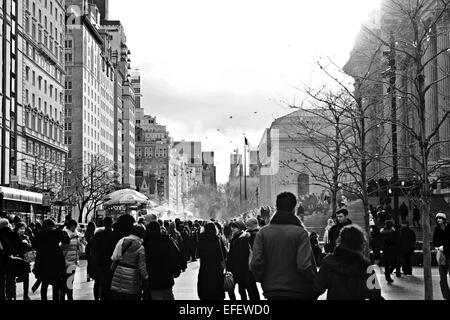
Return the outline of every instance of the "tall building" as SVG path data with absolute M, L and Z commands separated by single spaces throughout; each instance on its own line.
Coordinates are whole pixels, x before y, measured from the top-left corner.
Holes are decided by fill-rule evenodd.
M 65 47 L 66 75 L 66 89 L 65 100 L 66 104 L 65 143 L 69 149 L 68 159 L 85 171 L 87 164 L 100 155 L 106 166 L 113 168 L 114 164 L 114 79 L 115 75 L 113 65 L 108 55 L 103 51 L 105 47 L 104 40 L 97 29 L 100 24 L 100 18 L 97 7 L 90 5 L 85 7 L 83 13 L 75 23 L 67 25 Z M 78 2 L 68 0 L 67 4 L 75 4 Z
M 176 149 L 172 148 L 169 153 L 169 199 L 168 203 L 169 207 L 177 213 L 183 212 L 186 208 L 189 196 L 188 194 L 189 188 L 189 173 L 185 159 L 182 155 L 180 155 Z
M 230 172 L 229 179 L 230 181 L 240 177 L 240 174 L 244 175 L 243 174 L 243 160 L 242 155 L 234 153 L 236 154 L 230 154 Z M 242 169 L 242 173 L 241 171 Z
M 139 109 L 138 116 L 136 123 L 136 166 L 137 186 L 141 185 L 142 180 L 149 179 L 158 186 L 154 188 L 155 192 L 151 197 L 161 202 L 169 201 L 169 153 L 172 142 L 166 127 L 157 123 L 156 118 L 148 115 L 144 115 L 142 109 Z
M 141 108 L 142 93 L 141 90 L 141 77 L 140 72 L 137 68 L 131 72 L 131 84 L 134 90 L 135 94 L 135 106 L 136 110 Z
M 203 160 L 202 155 L 201 142 L 182 141 L 180 142 L 174 142 L 174 147 L 177 151 L 184 159 L 186 163 L 189 176 L 190 186 L 203 183 Z
M 202 152 L 202 167 L 203 165 L 202 176 L 203 184 L 212 186 L 216 186 L 217 185 L 216 176 L 216 167 L 214 162 L 215 160 L 214 156 L 214 152 Z
M 62 54 L 64 41 L 64 1 L 51 0 L 35 2 L 27 0 L 21 1 L 9 1 L 1 0 L 0 5 L 0 37 L 1 43 L 0 50 L 1 72 L 0 89 L 1 143 L 0 184 L 18 189 L 28 189 L 40 192 L 54 191 L 62 182 L 62 173 L 67 150 L 64 146 L 63 135 L 64 121 L 63 117 L 64 103 L 63 97 L 64 73 L 64 58 Z M 10 197 L 9 193 L 17 193 L 16 199 L 24 199 L 19 191 L 8 191 L 2 190 L 4 200 Z M 15 210 L 29 213 L 33 209 L 22 207 Z M 42 203 L 42 194 L 41 199 L 34 204 Z
M 108 20 L 109 18 L 109 0 L 94 0 L 91 2 L 95 3 L 98 8 L 100 12 L 100 16 L 102 20 Z
M 130 51 L 127 46 L 127 38 L 123 27 L 120 21 L 114 20 L 101 20 L 100 32 L 108 34 L 111 44 L 110 50 L 116 75 L 115 90 L 114 99 L 115 103 L 114 116 L 115 120 L 114 141 L 116 153 L 115 156 L 115 164 L 122 177 L 122 184 L 124 187 L 135 188 L 135 120 L 136 98 L 135 87 L 140 87 L 136 83 L 132 84 L 130 72 L 131 68 Z

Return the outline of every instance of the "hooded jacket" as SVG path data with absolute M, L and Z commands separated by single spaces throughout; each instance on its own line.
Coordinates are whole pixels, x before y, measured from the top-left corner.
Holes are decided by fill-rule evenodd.
M 77 231 L 73 232 L 70 230 L 66 228 L 64 228 L 63 232 L 66 232 L 71 242 L 67 244 L 63 243 L 62 242 L 61 247 L 64 257 L 66 266 L 78 265 L 80 253 L 82 250 L 82 244 L 80 240 L 81 236 L 79 235 Z
M 291 212 L 277 212 L 270 223 L 258 232 L 253 247 L 253 254 L 250 266 L 252 272 L 256 280 L 261 283 L 266 298 L 279 297 L 290 297 L 302 299 L 315 299 L 313 291 L 313 282 L 316 275 L 316 269 L 308 233 L 303 227 L 299 219 Z
M 436 226 L 435 231 L 433 237 L 433 245 L 438 248 L 442 246 L 444 247 L 444 254 L 447 259 L 450 259 L 450 225 L 446 222 L 446 227 L 443 231 L 439 226 Z
M 382 299 L 380 290 L 375 288 L 371 289 L 367 285 L 373 283 L 368 280 L 372 273 L 369 267 L 372 264 L 360 253 L 351 251 L 342 247 L 337 247 L 333 253 L 324 258 L 319 272 L 314 282 L 314 289 L 317 295 L 322 295 L 327 289 L 327 300 L 366 300 L 364 299 L 378 300 Z
M 385 263 L 393 264 L 396 263 L 398 254 L 399 236 L 398 232 L 392 229 L 383 229 L 380 234 L 381 249 L 383 252 L 382 256 Z
M 140 238 L 133 235 L 131 235 L 120 240 L 117 244 L 111 258 L 116 266 L 113 275 L 111 286 L 111 290 L 121 294 L 139 295 L 141 291 L 142 282 L 148 278 L 145 257 L 145 251 Z

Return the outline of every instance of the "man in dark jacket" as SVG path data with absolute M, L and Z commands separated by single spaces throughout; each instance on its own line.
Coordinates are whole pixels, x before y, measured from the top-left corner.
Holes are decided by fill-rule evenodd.
M 329 233 L 329 244 L 330 252 L 333 252 L 336 246 L 336 240 L 338 239 L 340 231 L 346 226 L 352 224 L 352 222 L 348 217 L 349 214 L 347 209 L 341 209 L 336 212 L 336 214 L 337 224 L 336 224 L 330 228 Z
M 403 201 L 401 205 L 399 208 L 400 217 L 401 217 L 403 223 L 405 223 L 406 222 L 409 211 L 408 207 L 407 206 Z
M 409 228 L 409 222 L 405 221 L 405 226 L 401 229 L 400 240 L 400 248 L 403 264 L 402 270 L 405 275 L 412 275 L 412 270 L 411 257 L 414 253 L 415 246 L 416 242 L 416 235 L 414 231 Z
M 108 238 L 110 237 L 113 231 L 112 226 L 113 221 L 111 217 L 107 217 L 103 220 L 104 228 L 97 230 L 94 235 L 92 239 L 91 246 L 92 264 L 93 274 L 91 275 L 95 281 L 94 288 L 94 296 L 95 300 L 106 300 L 108 295 L 109 287 L 108 274 L 110 273 L 111 261 L 111 256 L 108 256 L 106 252 L 106 246 Z
M 317 271 L 313 256 L 308 233 L 303 227 L 300 221 L 295 214 L 295 209 L 297 202 L 296 197 L 290 193 L 282 193 L 277 198 L 277 212 L 269 224 L 263 228 L 257 233 L 253 248 L 253 254 L 250 267 L 253 274 L 258 282 L 261 282 L 265 297 L 270 300 L 313 300 L 317 298 L 313 290 L 313 284 Z
M 147 227 L 147 235 L 144 242 L 146 261 L 147 271 L 149 275 L 149 292 L 151 300 L 174 300 L 173 292 L 172 289 L 174 285 L 174 278 L 177 278 L 180 274 L 182 267 L 181 260 L 183 256 L 169 236 L 161 234 L 161 226 L 156 222 L 151 222 Z
M 447 222 L 447 217 L 445 213 L 438 213 L 436 216 L 436 223 L 437 225 L 433 237 L 433 244 L 439 251 L 440 255 L 444 254 L 443 255 L 442 259 L 438 259 L 440 279 L 440 285 L 442 294 L 445 300 L 450 300 L 450 291 L 448 283 L 448 275 L 450 271 L 450 226 Z
M 381 230 L 380 238 L 381 244 L 381 248 L 383 252 L 382 257 L 384 263 L 385 271 L 385 277 L 387 282 L 391 283 L 395 281 L 391 278 L 391 274 L 397 265 L 398 252 L 398 244 L 399 240 L 398 237 L 398 233 L 394 230 L 392 220 L 387 220 L 385 226 L 385 228 Z
M 253 253 L 253 247 L 256 236 L 259 231 L 258 219 L 252 218 L 248 220 L 247 219 L 246 224 L 247 229 L 246 231 L 249 236 L 248 243 L 249 241 L 250 251 L 249 261 L 250 263 Z M 247 289 L 250 301 L 260 301 L 260 294 L 256 282 L 255 278 L 250 269 L 249 268 L 248 283 Z
M 417 206 L 414 206 L 413 213 L 413 226 L 415 227 L 419 227 L 420 229 L 421 223 L 421 213 Z

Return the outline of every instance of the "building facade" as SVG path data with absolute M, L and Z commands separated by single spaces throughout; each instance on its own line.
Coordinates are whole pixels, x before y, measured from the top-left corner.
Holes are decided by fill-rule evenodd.
M 151 195 L 152 198 L 162 203 L 167 202 L 169 198 L 169 153 L 172 142 L 166 127 L 157 123 L 156 118 L 148 115 L 144 115 L 143 110 L 138 108 L 136 123 L 136 174 L 141 182 L 145 178 L 149 178 L 156 183 L 155 194 Z
M 216 175 L 216 170 L 214 152 L 202 152 L 202 165 L 203 167 L 202 172 L 202 176 L 203 184 L 211 186 L 217 186 Z

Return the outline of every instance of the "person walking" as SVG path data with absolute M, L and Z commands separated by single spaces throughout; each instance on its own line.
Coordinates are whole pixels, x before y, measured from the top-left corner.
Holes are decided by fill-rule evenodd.
M 437 257 L 439 268 L 440 284 L 442 295 L 445 300 L 450 300 L 450 291 L 448 281 L 448 277 L 450 270 L 450 226 L 447 222 L 447 217 L 445 213 L 438 213 L 436 216 L 436 224 L 435 230 L 433 236 L 433 246 L 438 250 Z
M 200 267 L 198 275 L 197 290 L 198 296 L 200 300 L 224 300 L 225 296 L 224 287 L 224 263 L 226 259 L 226 249 L 222 239 L 218 235 L 217 229 L 214 223 L 210 222 L 205 225 L 203 233 L 200 234 L 198 246 L 198 254 L 200 261 Z
M 399 208 L 400 218 L 401 216 L 402 222 L 402 223 L 406 223 L 407 222 L 407 218 L 409 213 L 409 210 L 405 202 L 402 202 L 402 203 Z
M 255 279 L 262 284 L 264 295 L 268 300 L 313 300 L 317 298 L 313 290 L 313 282 L 317 272 L 308 233 L 303 227 L 300 221 L 295 214 L 295 209 L 297 202 L 296 197 L 291 193 L 283 193 L 278 195 L 276 203 L 277 211 L 268 225 L 264 227 L 257 233 L 253 248 L 253 252 L 250 267 Z
M 249 271 L 249 259 L 250 251 L 249 238 L 250 234 L 245 234 L 244 232 L 246 228 L 245 223 L 239 220 L 238 221 L 231 223 L 232 235 L 227 261 L 227 270 L 233 274 L 235 282 L 238 286 L 238 290 L 241 298 L 241 300 L 248 300 L 247 292 Z
M 21 242 L 18 256 L 22 258 L 29 265 L 23 270 L 23 274 L 19 275 L 18 282 L 23 282 L 23 300 L 31 300 L 29 296 L 29 275 L 31 272 L 31 262 L 34 262 L 35 258 L 35 253 L 32 247 L 32 243 L 26 232 L 27 227 L 25 223 L 21 222 L 15 224 L 15 230 L 14 230 Z
M 325 253 L 331 253 L 330 246 L 329 232 L 332 226 L 333 227 L 335 225 L 334 220 L 330 218 L 327 222 L 327 226 L 325 227 L 324 236 L 323 234 L 324 249 Z
M 336 246 L 336 242 L 338 238 L 340 232 L 345 226 L 353 224 L 352 223 L 352 222 L 348 217 L 349 213 L 347 209 L 341 209 L 336 212 L 336 218 L 337 222 L 336 225 L 332 226 L 329 231 L 329 253 L 333 252 Z
M 396 231 L 394 230 L 392 221 L 388 220 L 385 224 L 385 228 L 382 229 L 380 235 L 381 248 L 382 252 L 382 257 L 385 269 L 385 278 L 388 283 L 392 283 L 395 281 L 391 278 L 391 274 L 397 265 L 397 258 L 398 252 L 397 254 L 398 244 L 398 237 Z
M 65 300 L 66 294 L 69 301 L 73 301 L 73 283 L 69 282 L 70 277 L 73 281 L 79 261 L 80 254 L 83 249 L 83 245 L 81 239 L 81 235 L 77 231 L 78 223 L 74 220 L 69 220 L 63 230 L 69 236 L 70 242 L 66 244 L 65 243 L 61 244 L 61 247 L 65 261 L 66 270 L 61 289 L 61 300 Z
M 318 236 L 316 232 L 312 232 L 310 235 L 310 241 L 313 252 L 314 257 L 316 264 L 316 265 L 320 265 L 322 260 L 322 249 L 320 248 Z
M 43 229 L 36 236 L 34 245 L 34 249 L 36 252 L 36 261 L 33 270 L 37 280 L 41 281 L 41 301 L 47 301 L 47 290 L 49 285 L 52 285 L 53 296 L 53 300 L 59 300 L 62 280 L 65 276 L 66 271 L 65 260 L 60 244 L 70 244 L 70 239 L 67 233 L 56 227 L 56 223 L 52 219 L 48 219 L 43 222 Z
M 110 217 L 105 217 L 103 221 L 103 228 L 98 229 L 94 234 L 90 242 L 89 249 L 91 257 L 91 271 L 90 275 L 94 280 L 94 286 L 93 288 L 95 300 L 107 300 L 109 289 L 109 276 L 111 263 L 110 254 L 109 257 L 105 249 L 108 238 L 110 238 L 113 231 L 112 226 L 114 220 Z M 87 247 L 86 251 L 88 251 Z
M 327 290 L 327 300 L 382 300 L 381 291 L 374 285 L 371 289 L 367 284 L 372 273 L 369 269 L 371 262 L 365 258 L 363 253 L 367 242 L 366 236 L 363 230 L 359 227 L 355 225 L 344 226 L 337 240 L 337 246 L 333 253 L 325 257 L 322 262 L 318 275 L 315 279 L 314 284 L 314 290 L 317 296 L 324 294 Z
M 416 235 L 413 230 L 409 228 L 409 222 L 405 221 L 404 225 L 401 230 L 400 237 L 400 249 L 403 265 L 402 270 L 405 275 L 412 275 L 412 268 L 411 257 L 414 253 L 416 241 Z
M 413 211 L 413 226 L 416 227 L 420 228 L 421 226 L 421 213 L 418 207 L 415 204 Z
M 249 239 L 248 239 L 250 251 L 248 262 L 249 266 L 253 255 L 253 247 L 256 236 L 259 231 L 258 219 L 254 218 L 250 218 L 250 219 L 246 221 L 246 225 L 247 229 L 246 232 L 249 236 Z M 248 282 L 247 289 L 250 301 L 261 301 L 260 295 L 255 278 L 249 267 L 248 273 Z
M 145 233 L 145 228 L 139 224 L 135 224 L 130 231 L 130 235 L 123 238 L 118 242 L 111 258 L 113 262 L 113 275 L 111 283 L 111 300 L 141 300 L 142 292 L 143 287 L 148 280 L 148 276 L 146 263 L 145 250 L 143 244 L 143 240 Z
M 161 226 L 156 222 L 151 222 L 147 227 L 147 233 L 144 243 L 147 271 L 149 278 L 149 300 L 175 300 L 173 293 L 174 279 L 175 278 L 179 277 L 183 264 L 183 257 L 180 251 L 172 239 L 168 236 L 161 234 Z
M 378 226 L 376 224 L 370 227 L 370 247 L 372 250 L 373 254 L 373 258 L 372 258 L 374 262 L 379 262 L 381 255 L 380 256 L 381 248 L 380 230 Z
M 90 282 L 91 278 L 94 278 L 90 275 L 93 273 L 92 266 L 91 245 L 92 239 L 94 235 L 97 228 L 96 224 L 92 221 L 90 221 L 87 226 L 86 231 L 84 235 L 84 239 L 86 243 L 86 248 L 85 248 L 87 264 L 87 282 Z

